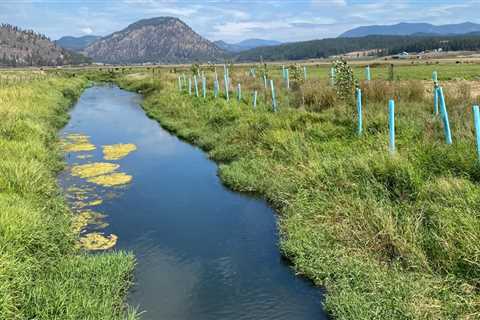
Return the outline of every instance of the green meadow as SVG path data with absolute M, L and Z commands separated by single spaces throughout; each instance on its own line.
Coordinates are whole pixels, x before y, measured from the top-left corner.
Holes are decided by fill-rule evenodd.
M 69 109 L 87 85 L 86 78 L 74 78 L 50 75 L 33 75 L 28 72 L 19 72 L 4 78 L 0 90 L 0 305 L 0 319 L 135 319 L 135 311 L 125 308 L 124 298 L 131 281 L 134 259 L 130 253 L 116 252 L 91 255 L 81 251 L 76 244 L 77 237 L 72 226 L 72 214 L 57 184 L 56 174 L 63 168 L 63 153 L 58 142 L 57 131 L 67 123 Z
M 214 99 L 212 89 L 212 68 L 202 68 L 209 80 L 207 97 L 203 98 L 199 84 L 200 97 L 189 96 L 185 83 L 181 92 L 178 87 L 178 76 L 193 77 L 190 70 L 172 69 L 112 71 L 111 76 L 121 87 L 142 93 L 145 97 L 143 106 L 149 116 L 159 121 L 162 126 L 180 137 L 203 148 L 219 165 L 219 174 L 225 184 L 235 190 L 264 196 L 278 212 L 282 251 L 297 273 L 326 288 L 325 308 L 336 319 L 475 319 L 480 317 L 480 185 L 480 163 L 477 157 L 471 109 L 474 99 L 469 82 L 461 81 L 440 82 L 444 88 L 454 142 L 451 146 L 445 143 L 442 121 L 433 111 L 432 84 L 426 86 L 422 79 L 430 79 L 434 66 L 397 67 L 400 81 L 377 80 L 358 83 L 363 90 L 364 120 L 363 134 L 358 137 L 356 107 L 343 103 L 328 80 L 329 68 L 311 70 L 311 79 L 305 83 L 301 80 L 291 82 L 291 90 L 286 90 L 279 78 L 281 66 L 269 67 L 277 87 L 278 113 L 272 112 L 270 89 L 265 89 L 260 76 L 253 78 L 245 67 L 230 67 L 231 86 L 230 101 L 226 101 L 223 94 L 223 70 L 219 67 L 220 97 Z M 396 153 L 388 152 L 388 101 L 391 97 L 396 100 Z M 456 64 L 436 66 L 440 80 L 455 77 Z M 468 81 L 477 73 L 478 65 L 460 65 Z M 255 89 L 259 93 L 257 108 L 252 107 L 252 93 Z M 238 101 L 236 94 L 237 82 L 242 84 L 242 99 Z M 363 74 L 363 68 L 357 67 L 356 74 Z M 321 71 L 325 77 L 314 76 Z
M 208 78 L 206 98 L 202 98 L 202 87 L 199 79 L 199 97 L 189 96 L 186 84 L 179 90 L 178 77 L 192 78 L 190 68 L 113 68 L 55 71 L 29 76 L 29 72 L 17 72 L 0 83 L 0 299 L 0 319 L 136 319 L 139 312 L 125 305 L 125 296 L 131 283 L 135 260 L 131 253 L 110 251 L 98 254 L 86 253 L 77 247 L 71 212 L 57 183 L 57 175 L 63 168 L 63 154 L 56 134 L 68 122 L 68 111 L 90 81 L 115 82 L 123 88 L 144 94 L 143 107 L 148 115 L 177 136 L 204 149 L 219 165 L 219 176 L 232 190 L 264 196 L 279 213 L 280 248 L 296 272 L 326 289 L 325 309 L 336 319 L 480 319 L 480 161 L 477 156 L 471 107 L 478 100 L 474 81 L 480 73 L 478 64 L 451 64 L 395 65 L 393 82 L 387 65 L 371 65 L 372 82 L 364 81 L 364 65 L 355 65 L 353 69 L 363 94 L 363 133 L 358 135 L 356 107 L 343 101 L 329 81 L 330 66 L 308 66 L 308 81 L 303 81 L 303 73 L 293 72 L 289 91 L 281 79 L 281 65 L 268 65 L 266 70 L 275 83 L 278 112 L 272 112 L 270 87 L 265 88 L 258 65 L 253 78 L 248 66 L 230 66 L 230 101 L 225 100 L 222 68 L 217 67 L 220 83 L 219 98 L 213 96 L 213 66 L 199 66 Z M 434 114 L 431 75 L 434 70 L 438 72 L 440 83 L 444 89 L 453 139 L 453 145 L 446 145 L 441 117 Z M 389 153 L 388 101 L 395 99 L 396 151 Z M 240 82 L 243 98 L 238 99 L 235 91 Z M 253 91 L 258 92 L 257 107 L 253 108 Z

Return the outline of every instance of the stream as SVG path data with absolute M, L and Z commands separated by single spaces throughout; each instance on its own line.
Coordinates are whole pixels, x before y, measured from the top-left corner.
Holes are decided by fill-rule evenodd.
M 84 135 L 82 151 L 68 152 L 66 158 L 68 166 L 59 179 L 74 211 L 91 210 L 102 213 L 102 223 L 88 227 L 85 232 L 97 232 L 119 236 L 114 249 L 130 251 L 136 255 L 135 284 L 129 292 L 128 303 L 144 311 L 142 319 L 169 320 L 196 319 L 236 319 L 328 319 L 322 308 L 323 292 L 309 281 L 295 275 L 294 271 L 282 257 L 279 250 L 276 213 L 263 200 L 231 191 L 223 186 L 217 175 L 217 165 L 200 149 L 182 141 L 166 131 L 155 121 L 148 118 L 140 106 L 141 96 L 120 89 L 112 84 L 87 88 L 71 112 L 71 119 L 61 133 L 62 137 L 70 135 Z M 99 185 L 81 177 L 72 175 L 72 166 L 99 162 L 116 164 L 119 172 L 131 177 L 131 181 L 115 186 Z M 102 145 L 133 144 L 137 149 L 116 160 L 105 160 Z M 91 194 L 83 193 L 82 201 L 68 193 L 83 187 Z M 85 146 L 87 138 L 94 150 Z

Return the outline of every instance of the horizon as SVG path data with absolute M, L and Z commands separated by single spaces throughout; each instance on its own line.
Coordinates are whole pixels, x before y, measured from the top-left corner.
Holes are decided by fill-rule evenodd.
M 379 25 L 394 25 L 400 23 L 429 23 L 435 25 L 456 24 L 468 22 L 479 23 L 475 13 L 480 9 L 480 3 L 471 0 L 458 2 L 440 1 L 433 3 L 422 1 L 402 1 L 391 3 L 387 0 L 380 1 L 364 0 L 331 0 L 289 1 L 280 2 L 272 1 L 207 1 L 124 0 L 115 2 L 111 0 L 101 1 L 39 1 L 4 1 L 0 3 L 0 22 L 14 25 L 24 29 L 31 29 L 56 40 L 65 36 L 79 37 L 88 35 L 105 36 L 122 29 L 139 20 L 165 16 L 180 18 L 197 33 L 211 41 L 223 40 L 228 43 L 235 43 L 252 38 L 285 42 L 304 41 L 337 37 L 341 33 L 360 26 Z M 397 19 L 387 19 L 393 13 Z

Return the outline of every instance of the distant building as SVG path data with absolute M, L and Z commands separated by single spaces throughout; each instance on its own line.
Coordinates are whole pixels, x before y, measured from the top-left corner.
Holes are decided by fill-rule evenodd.
M 409 53 L 404 51 L 405 52 L 402 52 L 398 54 L 393 56 L 392 58 L 395 59 L 408 59 L 410 57 Z

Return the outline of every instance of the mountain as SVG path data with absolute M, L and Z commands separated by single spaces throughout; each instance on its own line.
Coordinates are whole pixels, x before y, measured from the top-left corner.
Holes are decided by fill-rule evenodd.
M 231 44 L 221 40 L 213 42 L 218 46 L 218 47 L 226 51 L 231 52 L 239 52 L 259 47 L 268 46 L 272 46 L 281 44 L 281 42 L 273 40 L 255 39 L 248 39 L 240 42 Z
M 364 26 L 352 29 L 341 34 L 339 37 L 361 37 L 371 35 L 412 35 L 416 34 L 439 35 L 453 35 L 466 34 L 480 31 L 480 24 L 477 24 L 469 22 L 459 24 L 435 25 L 427 23 L 401 23 L 393 25 L 378 25 Z
M 111 63 L 115 64 L 120 63 L 143 63 L 147 62 L 164 63 L 190 63 L 196 61 L 218 61 L 225 56 L 225 51 L 219 48 L 211 42 L 205 39 L 195 32 L 180 19 L 171 17 L 160 17 L 149 19 L 141 20 L 130 25 L 126 28 L 96 41 L 85 48 L 84 53 L 93 59 L 98 62 Z
M 97 40 L 101 38 L 100 36 L 88 35 L 86 36 L 78 37 L 66 36 L 59 39 L 55 41 L 56 44 L 61 47 L 68 50 L 79 52 L 83 50 L 88 46 Z
M 284 44 L 278 46 L 262 47 L 240 52 L 235 55 L 235 60 L 239 62 L 250 62 L 263 60 L 267 61 L 311 59 L 324 58 L 353 52 L 368 51 L 380 56 L 395 54 L 405 51 L 410 52 L 418 52 L 440 48 L 446 51 L 475 51 L 480 49 L 480 33 L 471 33 L 464 35 L 440 36 L 404 36 L 376 35 L 352 38 L 335 38 L 300 42 Z
M 23 30 L 15 26 L 7 24 L 0 24 L 0 66 L 16 67 L 31 66 L 59 66 L 61 65 L 87 63 L 91 60 L 78 54 L 73 53 L 59 47 L 47 37 L 41 34 L 36 33 L 31 30 Z

